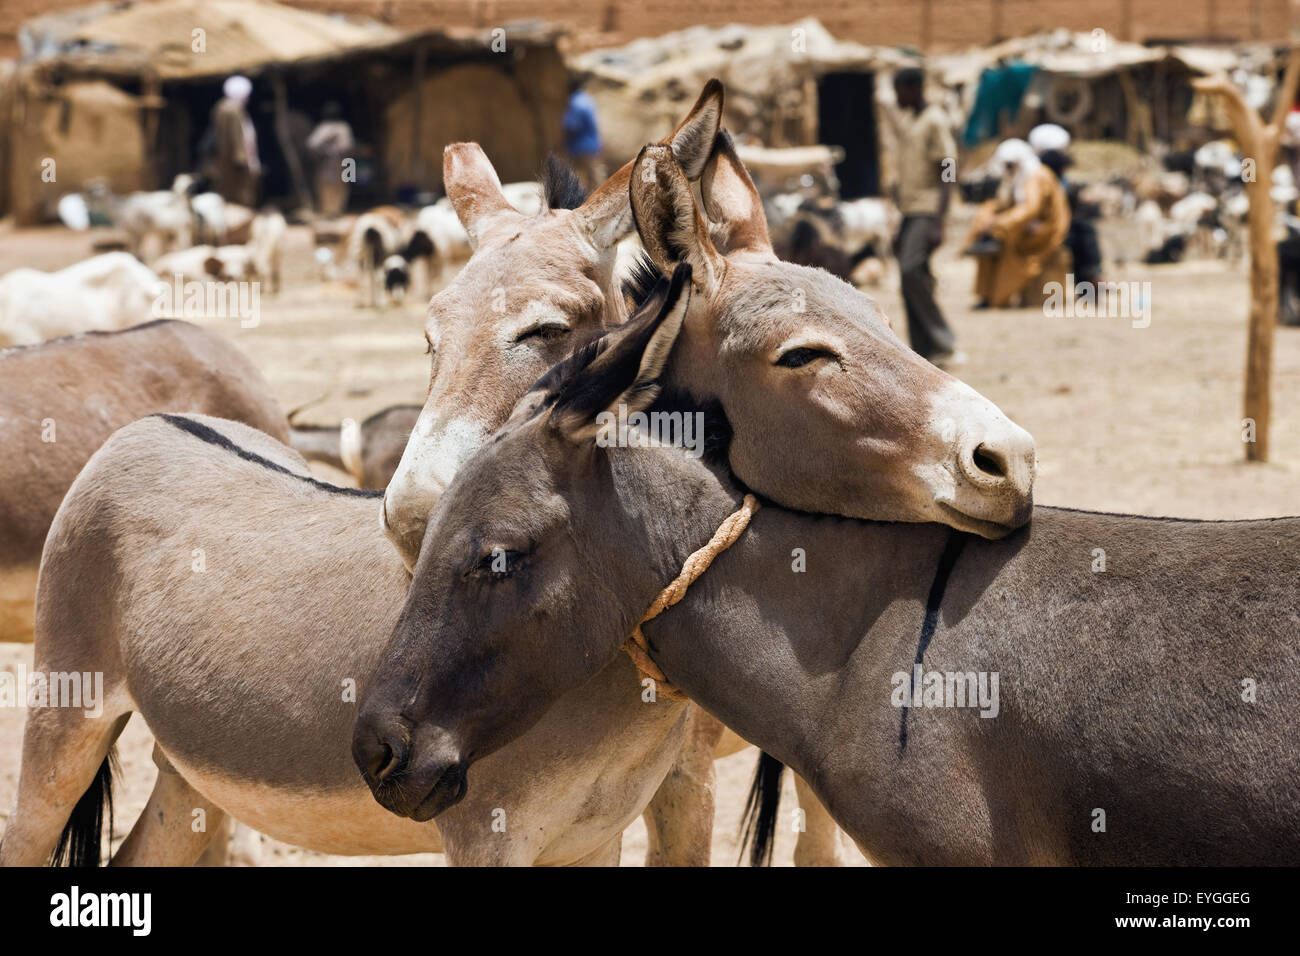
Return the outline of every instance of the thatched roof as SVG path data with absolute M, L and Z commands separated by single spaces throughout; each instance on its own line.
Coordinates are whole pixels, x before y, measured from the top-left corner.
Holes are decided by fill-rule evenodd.
M 952 86 L 976 81 L 982 70 L 1003 62 L 1015 61 L 1032 65 L 1049 74 L 1090 79 L 1166 60 L 1174 61 L 1197 73 L 1227 71 L 1243 65 L 1253 66 L 1271 61 L 1275 56 L 1269 47 L 1258 44 L 1238 44 L 1230 46 L 1149 46 L 1118 40 L 1114 36 L 1058 29 L 1015 38 L 1000 43 L 937 56 L 929 60 L 931 68 L 945 84 Z
M 370 19 L 316 13 L 264 0 L 129 0 L 123 3 L 104 3 L 37 18 L 24 24 L 22 37 L 25 59 L 62 63 L 87 73 L 130 75 L 150 74 L 163 81 L 200 79 L 239 73 L 255 73 L 269 66 L 322 62 L 354 54 L 411 46 L 420 42 L 434 54 L 488 50 L 488 39 L 484 31 L 402 31 Z M 554 43 L 560 32 L 543 24 L 510 24 L 509 42 L 521 46 Z M 203 30 L 201 49 L 195 50 L 197 29 Z
M 600 79 L 606 84 L 637 90 L 657 90 L 670 86 L 697 91 L 709 77 L 720 77 L 730 93 L 762 96 L 807 76 L 841 70 L 869 70 L 900 65 L 911 59 L 896 49 L 871 47 L 834 38 L 817 19 L 809 17 L 786 25 L 756 26 L 733 24 L 718 27 L 698 26 L 650 38 L 636 39 L 620 47 L 593 50 L 570 57 L 570 66 Z
M 656 37 L 637 39 L 619 47 L 589 51 L 568 57 L 569 69 L 589 76 L 588 89 L 597 102 L 607 152 L 612 159 L 631 158 L 644 143 L 657 138 L 670 129 L 710 78 L 719 77 L 726 87 L 726 124 L 735 133 L 754 137 L 772 146 L 807 145 L 816 128 L 815 79 L 826 73 L 890 70 L 916 59 L 897 49 L 872 47 L 836 39 L 813 17 L 784 25 L 754 26 L 732 24 L 718 27 L 697 26 Z
M 1012 39 L 996 44 L 938 56 L 931 60 L 931 66 L 944 83 L 951 86 L 976 81 L 983 70 L 1002 62 L 1015 61 L 1033 65 L 1048 73 L 1085 77 L 1101 76 L 1164 59 L 1168 55 L 1165 49 L 1121 41 L 1107 35 L 1100 38 L 1089 33 L 1077 33 L 1062 29 Z

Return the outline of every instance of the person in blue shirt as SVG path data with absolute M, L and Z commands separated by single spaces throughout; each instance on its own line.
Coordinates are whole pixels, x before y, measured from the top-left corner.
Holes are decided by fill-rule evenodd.
M 563 119 L 563 128 L 566 148 L 571 162 L 586 188 L 593 189 L 605 180 L 606 172 L 602 155 L 603 147 L 599 131 L 594 100 L 583 88 L 583 78 L 579 77 L 570 82 L 568 104 Z

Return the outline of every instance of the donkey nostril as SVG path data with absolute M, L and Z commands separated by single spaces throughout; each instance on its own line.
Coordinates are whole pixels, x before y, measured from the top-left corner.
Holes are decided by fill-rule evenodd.
M 376 781 L 383 781 L 400 769 L 402 763 L 402 759 L 398 752 L 386 742 L 381 742 L 372 755 L 367 768 Z
M 997 478 L 1004 478 L 1007 474 L 1005 456 L 1000 452 L 982 444 L 975 448 L 972 456 L 975 467 L 981 472 L 989 476 Z

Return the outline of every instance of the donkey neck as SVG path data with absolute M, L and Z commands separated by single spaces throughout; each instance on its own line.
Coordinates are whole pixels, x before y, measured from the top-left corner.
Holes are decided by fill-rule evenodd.
M 644 627 L 654 659 L 673 683 L 741 736 L 757 743 L 812 781 L 825 756 L 825 728 L 844 719 L 837 678 L 855 661 L 905 662 L 914 655 L 940 559 L 955 532 L 941 525 L 873 522 L 796 512 L 770 505 L 759 511 L 744 534 L 693 584 L 681 602 Z M 708 469 L 716 485 L 710 495 L 695 492 L 690 510 L 674 505 L 683 522 L 679 535 L 699 544 L 737 506 L 742 493 L 717 466 Z M 665 539 L 665 554 L 674 547 Z

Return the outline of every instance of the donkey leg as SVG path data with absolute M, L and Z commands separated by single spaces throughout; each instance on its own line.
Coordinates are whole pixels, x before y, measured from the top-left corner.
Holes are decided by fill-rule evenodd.
M 219 824 L 212 828 L 211 836 L 203 850 L 193 865 L 200 867 L 222 867 L 240 865 L 236 860 L 237 849 L 235 845 L 238 835 L 236 829 L 239 825 L 227 814 L 222 817 Z
M 13 811 L 0 844 L 0 866 L 46 866 L 63 832 L 79 802 L 91 787 L 130 716 L 129 712 L 112 714 L 106 710 L 99 718 L 88 718 L 81 709 L 58 707 L 42 707 L 29 710 L 25 729 L 19 783 Z
M 799 806 L 802 812 L 804 828 L 799 832 L 794 853 L 794 865 L 799 866 L 844 866 L 843 843 L 840 830 L 823 805 L 802 777 L 795 775 L 795 785 Z
M 588 867 L 618 867 L 621 859 L 622 835 L 621 833 L 587 856 L 570 865 Z
M 643 814 L 647 829 L 646 866 L 708 866 L 711 858 L 711 846 L 715 809 L 715 750 L 724 730 L 723 724 L 692 703 L 685 740 L 675 763 Z
M 159 759 L 155 749 L 155 762 L 159 764 L 159 772 L 148 802 L 126 839 L 111 860 L 111 866 L 190 866 L 195 864 L 208 846 L 221 834 L 221 844 L 224 849 L 229 831 L 225 812 L 205 798 L 167 764 Z
M 259 833 L 226 814 L 223 824 L 216 831 L 195 865 L 202 867 L 257 867 L 262 865 L 263 855 L 263 838 Z

